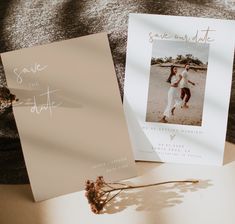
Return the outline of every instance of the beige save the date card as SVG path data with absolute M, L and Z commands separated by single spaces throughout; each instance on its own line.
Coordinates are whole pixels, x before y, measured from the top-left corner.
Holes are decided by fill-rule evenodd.
M 1 54 L 3 64 L 9 89 L 20 100 L 12 105 L 20 138 L 31 185 L 35 200 L 39 201 L 84 189 L 85 179 L 92 179 L 101 174 L 108 180 L 113 181 L 128 178 L 135 175 L 135 166 L 124 115 L 107 35 L 102 33 L 26 49 Z

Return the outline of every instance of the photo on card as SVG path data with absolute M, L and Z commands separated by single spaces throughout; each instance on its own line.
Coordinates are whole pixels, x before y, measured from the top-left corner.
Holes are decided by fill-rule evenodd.
M 201 126 L 202 122 L 205 90 L 206 85 L 208 61 L 209 49 L 209 43 L 194 43 L 182 41 L 160 40 L 153 41 L 152 50 L 151 65 L 149 82 L 147 106 L 146 117 L 146 122 L 156 122 L 173 124 L 186 125 Z

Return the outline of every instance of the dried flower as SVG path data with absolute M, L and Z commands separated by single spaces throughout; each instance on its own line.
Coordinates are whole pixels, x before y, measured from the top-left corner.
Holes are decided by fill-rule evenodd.
M 10 92 L 10 91 L 7 87 L 3 86 L 4 87 L 0 87 L 0 111 L 2 111 L 7 108 L 11 106 L 13 102 L 18 101 L 18 99 L 16 99 L 16 96 Z
M 200 182 L 197 180 L 190 180 L 176 181 L 172 181 L 162 182 L 144 185 L 137 185 L 135 186 L 129 185 L 122 183 L 109 183 L 105 182 L 103 176 L 98 176 L 100 177 L 97 177 L 96 181 L 87 180 L 86 183 L 85 191 L 86 191 L 85 195 L 87 198 L 90 205 L 91 209 L 95 214 L 99 214 L 104 208 L 106 204 L 116 197 L 120 193 L 125 190 L 133 189 L 142 188 L 161 185 L 165 184 L 178 183 L 189 183 L 194 184 Z M 116 193 L 113 192 L 118 192 Z

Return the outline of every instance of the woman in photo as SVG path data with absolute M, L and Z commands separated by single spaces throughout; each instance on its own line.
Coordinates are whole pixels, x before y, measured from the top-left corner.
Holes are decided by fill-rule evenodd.
M 176 107 L 181 106 L 182 102 L 182 101 L 179 96 L 179 90 L 178 86 L 180 81 L 181 81 L 182 77 L 178 78 L 177 77 L 177 67 L 175 66 L 171 66 L 171 72 L 167 80 L 168 83 L 170 83 L 170 87 L 168 91 L 168 103 L 166 108 L 163 114 L 165 116 L 159 121 L 165 123 L 169 122 L 165 119 L 168 118 L 174 115 L 174 110 L 175 112 Z

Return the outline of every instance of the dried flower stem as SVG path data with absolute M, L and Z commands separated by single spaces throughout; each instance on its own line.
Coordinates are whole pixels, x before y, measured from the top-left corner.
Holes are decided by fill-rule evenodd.
M 126 190 L 134 189 L 143 188 L 162 185 L 168 184 L 179 183 L 187 183 L 194 184 L 200 182 L 197 180 L 192 180 L 172 181 L 168 181 L 150 184 L 142 185 L 138 185 L 134 186 L 123 183 L 107 183 L 102 176 L 98 177 L 97 177 L 96 181 L 92 181 L 88 180 L 86 183 L 86 196 L 93 212 L 97 214 L 101 212 L 103 210 L 105 205 L 112 200 L 123 191 Z M 118 191 L 116 194 L 112 195 L 113 191 L 114 192 Z
M 112 190 L 107 190 L 103 192 L 110 193 L 114 191 L 123 190 L 133 189 L 144 188 L 149 187 L 162 185 L 176 183 L 189 183 L 194 184 L 200 182 L 197 180 L 185 180 L 179 181 L 175 180 L 177 181 L 168 181 L 156 183 L 143 185 L 135 185 L 137 186 L 126 185 L 126 187 L 113 188 Z M 112 184 L 119 184 L 121 183 L 109 183 Z M 126 184 L 121 184 L 123 185 L 124 185 Z

